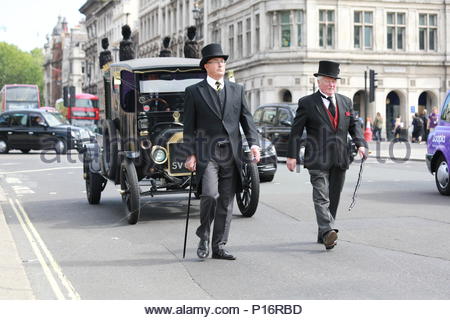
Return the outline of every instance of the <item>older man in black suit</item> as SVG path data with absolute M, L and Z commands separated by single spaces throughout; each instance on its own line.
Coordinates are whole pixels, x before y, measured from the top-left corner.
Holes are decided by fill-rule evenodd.
M 251 149 L 254 160 L 258 162 L 260 158 L 256 129 L 246 103 L 243 86 L 224 80 L 225 70 L 225 63 L 228 57 L 224 54 L 220 45 L 215 43 L 205 46 L 202 50 L 202 58 L 199 65 L 206 70 L 208 76 L 205 80 L 186 88 L 184 111 L 184 141 L 190 152 L 185 164 L 187 170 L 196 171 L 197 180 L 201 183 L 200 218 L 200 225 L 195 233 L 200 239 L 197 254 L 202 259 L 208 257 L 211 224 L 214 219 L 213 235 L 211 244 L 212 252 L 212 258 L 232 260 L 236 258 L 223 247 L 227 242 L 233 208 L 234 195 L 240 187 L 242 179 L 242 140 L 239 125 L 241 125 Z
M 360 126 L 354 116 L 351 100 L 347 97 L 336 93 L 336 83 L 339 78 L 339 64 L 332 61 L 320 61 L 318 72 L 313 75 L 317 78 L 319 90 L 315 93 L 304 97 L 299 100 L 298 107 L 290 135 L 288 146 L 287 168 L 292 172 L 296 167 L 299 150 L 299 140 L 302 132 L 306 127 L 307 137 L 304 160 L 304 167 L 308 169 L 313 190 L 313 199 L 318 226 L 318 242 L 324 244 L 327 249 L 332 249 L 336 244 L 338 230 L 334 228 L 335 219 L 346 171 L 349 167 L 347 135 L 350 134 L 358 148 L 358 153 L 366 159 L 366 153 L 367 144 L 363 138 Z

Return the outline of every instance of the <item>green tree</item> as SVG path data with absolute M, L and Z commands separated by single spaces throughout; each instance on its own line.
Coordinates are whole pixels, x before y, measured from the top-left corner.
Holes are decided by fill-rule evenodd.
M 37 48 L 32 50 L 31 52 L 25 52 L 19 49 L 17 46 L 3 42 L 0 42 L 0 88 L 7 84 L 34 84 L 38 85 L 41 93 L 41 98 L 42 98 L 44 79 L 43 65 L 44 59 L 42 50 Z

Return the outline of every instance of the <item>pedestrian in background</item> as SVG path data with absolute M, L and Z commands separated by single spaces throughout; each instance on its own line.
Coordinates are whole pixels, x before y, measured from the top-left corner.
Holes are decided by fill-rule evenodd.
M 217 259 L 234 260 L 235 256 L 228 252 L 225 248 L 228 238 L 232 216 L 235 192 L 242 190 L 242 139 L 240 131 L 241 126 L 251 149 L 251 153 L 255 162 L 260 162 L 260 151 L 256 128 L 248 108 L 243 87 L 224 79 L 225 71 L 225 63 L 228 57 L 223 52 L 220 44 L 213 43 L 206 46 L 201 50 L 202 56 L 199 66 L 207 71 L 207 79 L 186 88 L 184 110 L 184 141 L 189 153 L 184 166 L 191 171 L 196 171 L 196 178 L 200 185 L 201 194 L 200 199 L 200 225 L 197 229 L 196 234 L 200 239 L 197 251 L 198 258 L 204 259 L 209 256 L 211 225 L 214 221 L 211 244 L 212 258 Z
M 436 106 L 432 108 L 432 111 L 429 117 L 427 125 L 428 125 L 429 132 L 433 132 L 438 123 L 438 109 Z
M 336 84 L 339 77 L 339 64 L 332 61 L 320 61 L 318 72 L 313 75 L 317 78 L 319 90 L 313 94 L 305 96 L 298 101 L 298 106 L 291 130 L 288 145 L 287 167 L 291 171 L 295 170 L 299 151 L 299 141 L 305 127 L 307 134 L 304 161 L 304 167 L 308 169 L 313 190 L 313 199 L 318 227 L 318 236 L 317 241 L 324 244 L 326 249 L 332 249 L 336 245 L 338 229 L 335 228 L 335 220 L 346 171 L 349 167 L 347 136 L 349 132 L 357 147 L 360 155 L 365 158 L 367 145 L 363 137 L 362 131 L 353 111 L 353 104 L 350 98 L 336 93 Z
M 400 116 L 397 116 L 394 122 L 392 132 L 394 136 L 394 140 L 398 140 L 399 139 L 401 135 L 401 130 L 403 129 L 403 125 L 404 126 Z
M 423 122 L 418 113 L 415 113 L 412 117 L 413 120 L 412 121 L 413 130 L 412 135 L 412 143 L 416 142 L 420 144 L 421 140 L 422 140 L 423 130 Z
M 422 135 L 422 141 L 424 141 L 426 143 L 429 131 L 428 126 L 428 118 L 427 111 L 425 108 L 420 114 L 419 116 L 422 121 L 423 126 Z
M 381 112 L 377 112 L 375 119 L 373 123 L 373 130 L 374 140 L 379 141 L 381 141 L 381 136 L 382 128 L 384 124 L 383 118 L 380 113 Z

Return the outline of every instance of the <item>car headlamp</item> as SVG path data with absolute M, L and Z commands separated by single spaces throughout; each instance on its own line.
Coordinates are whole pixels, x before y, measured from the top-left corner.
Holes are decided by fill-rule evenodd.
M 164 148 L 160 146 L 154 146 L 152 149 L 151 156 L 152 160 L 157 164 L 162 164 L 166 162 L 167 160 L 167 150 Z
M 77 130 L 71 130 L 71 136 L 74 138 L 79 139 L 80 137 L 80 132 Z

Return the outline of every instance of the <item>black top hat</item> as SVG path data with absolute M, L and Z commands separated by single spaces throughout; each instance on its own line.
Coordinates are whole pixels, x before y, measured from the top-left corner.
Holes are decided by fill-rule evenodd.
M 224 55 L 221 45 L 216 43 L 211 43 L 202 48 L 201 53 L 202 54 L 202 58 L 200 62 L 200 67 L 202 67 L 203 68 L 205 63 L 210 59 L 219 57 L 224 59 L 225 61 L 228 59 L 228 55 Z
M 324 76 L 336 79 L 340 79 L 339 75 L 338 77 L 340 71 L 339 67 L 339 63 L 338 63 L 331 61 L 320 61 L 319 64 L 319 68 L 318 72 L 313 74 L 315 77 L 320 76 Z

